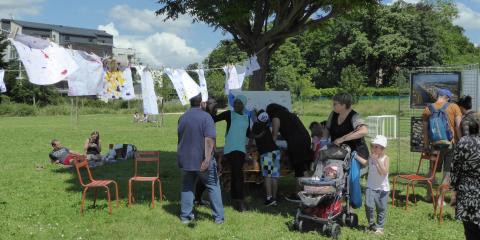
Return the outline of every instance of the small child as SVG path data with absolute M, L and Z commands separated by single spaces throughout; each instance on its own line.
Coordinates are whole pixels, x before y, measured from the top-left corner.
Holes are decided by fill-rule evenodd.
M 279 149 L 273 140 L 272 134 L 268 126 L 269 118 L 268 114 L 264 111 L 260 110 L 258 114 L 257 120 L 254 124 L 252 130 L 255 140 L 257 149 L 260 155 L 261 162 L 262 174 L 265 179 L 265 184 L 266 196 L 265 205 L 269 206 L 277 204 L 276 199 L 278 184 L 278 179 L 280 176 L 280 163 L 281 153 Z
M 309 128 L 311 132 L 312 140 L 312 150 L 314 153 L 314 161 L 318 159 L 320 152 L 321 149 L 330 143 L 330 135 L 328 130 L 326 126 L 327 121 L 323 121 L 320 123 L 314 121 L 310 124 Z
M 388 197 L 390 189 L 388 177 L 389 173 L 389 158 L 385 153 L 385 149 L 387 146 L 387 141 L 386 136 L 378 135 L 372 140 L 371 147 L 371 153 L 368 161 L 357 155 L 357 160 L 363 165 L 369 164 L 365 203 L 366 209 L 366 214 L 369 226 L 369 230 L 375 231 L 375 234 L 383 235 L 384 231 L 384 226 L 386 215 Z M 375 219 L 374 217 L 375 207 L 377 212 L 377 222 L 375 225 Z

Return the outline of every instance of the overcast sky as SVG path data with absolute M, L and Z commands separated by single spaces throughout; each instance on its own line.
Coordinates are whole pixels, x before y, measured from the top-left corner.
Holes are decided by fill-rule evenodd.
M 106 0 L 86 0 L 76 1 L 54 0 L 0 0 L 0 18 L 8 18 L 45 23 L 105 30 L 114 36 L 114 43 L 116 47 L 131 47 L 136 49 L 142 59 L 152 65 L 159 66 L 184 67 L 190 63 L 199 62 L 215 47 L 221 39 L 229 38 L 229 34 L 223 35 L 221 31 L 216 31 L 207 25 L 199 23 L 193 25 L 190 17 L 184 16 L 175 21 L 162 22 L 162 17 L 156 17 L 153 12 L 161 6 L 155 0 L 126 0 L 122 1 Z M 480 0 L 461 0 L 456 2 L 460 12 L 459 17 L 454 23 L 465 28 L 465 33 L 469 38 L 471 42 L 476 44 L 480 43 Z M 393 0 L 385 0 L 384 4 L 389 4 Z M 412 0 L 406 2 L 418 2 Z

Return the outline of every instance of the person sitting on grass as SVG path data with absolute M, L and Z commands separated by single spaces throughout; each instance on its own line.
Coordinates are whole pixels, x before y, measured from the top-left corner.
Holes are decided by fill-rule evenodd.
M 98 131 L 93 131 L 90 136 L 85 142 L 84 147 L 84 151 L 87 157 L 87 159 L 89 163 L 92 167 L 99 166 L 103 165 L 101 153 L 101 147 L 100 136 Z
M 61 145 L 60 141 L 56 139 L 51 140 L 51 145 L 53 149 L 51 153 L 50 151 L 49 157 L 52 163 L 61 164 L 65 165 L 66 166 L 73 165 L 73 155 L 77 154 L 78 156 L 78 153 L 71 151 L 67 148 Z
M 266 198 L 265 203 L 266 206 L 273 206 L 277 205 L 276 196 L 277 198 L 278 179 L 280 176 L 280 163 L 281 153 L 279 149 L 273 140 L 272 134 L 268 125 L 269 119 L 268 115 L 264 110 L 260 110 L 258 114 L 257 121 L 254 123 L 252 131 L 254 135 L 256 146 L 260 155 L 262 170 L 262 174 L 265 179 Z
M 388 176 L 389 174 L 389 157 L 384 153 L 387 146 L 387 141 L 386 136 L 378 135 L 372 140 L 371 147 L 371 153 L 368 159 L 368 161 L 359 155 L 355 158 L 363 165 L 369 164 L 368 175 L 365 202 L 366 214 L 369 226 L 369 230 L 374 231 L 375 234 L 380 235 L 384 235 L 384 227 L 386 215 L 388 197 L 390 189 Z M 375 208 L 377 212 L 377 222 L 375 225 L 375 216 L 374 218 Z
M 142 121 L 139 113 L 138 112 L 135 112 L 134 116 L 133 114 L 133 122 L 136 123 L 137 123 Z

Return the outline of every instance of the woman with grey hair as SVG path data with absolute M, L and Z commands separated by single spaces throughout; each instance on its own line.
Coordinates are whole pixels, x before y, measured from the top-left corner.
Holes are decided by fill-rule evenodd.
M 352 109 L 353 97 L 347 93 L 338 93 L 333 98 L 333 110 L 330 115 L 327 122 L 327 127 L 330 133 L 331 139 L 332 142 L 337 145 L 346 144 L 350 147 L 352 151 L 356 151 L 358 155 L 366 159 L 369 157 L 369 152 L 366 144 L 364 138 L 368 133 L 368 129 L 358 113 Z

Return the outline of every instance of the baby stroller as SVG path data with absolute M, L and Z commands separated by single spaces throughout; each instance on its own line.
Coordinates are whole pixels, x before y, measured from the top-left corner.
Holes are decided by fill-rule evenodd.
M 320 156 L 315 162 L 315 172 L 312 177 L 306 178 L 302 178 L 298 181 L 304 190 L 298 193 L 301 200 L 293 224 L 294 230 L 305 231 L 308 227 L 313 227 L 321 233 L 337 239 L 341 232 L 341 226 L 347 226 L 354 227 L 358 226 L 358 216 L 354 213 L 350 212 L 349 175 L 348 173 L 351 161 L 351 149 L 346 145 L 338 146 L 331 144 L 321 151 Z M 331 174 L 332 169 L 337 171 L 335 175 Z M 328 177 L 324 170 L 328 170 Z M 342 206 L 344 201 L 345 206 Z

